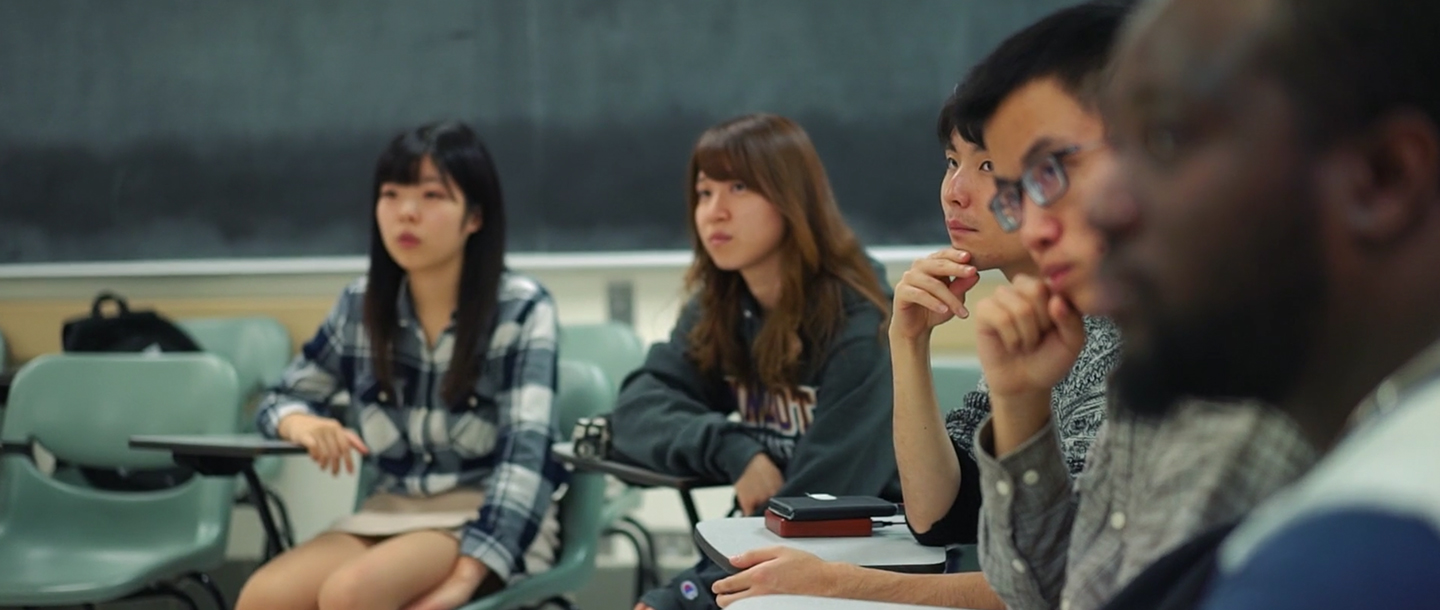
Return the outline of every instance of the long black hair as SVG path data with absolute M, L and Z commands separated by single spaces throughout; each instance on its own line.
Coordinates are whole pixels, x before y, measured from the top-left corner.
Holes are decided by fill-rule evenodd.
M 481 218 L 481 228 L 466 239 L 455 320 L 454 349 L 442 389 L 442 397 L 453 407 L 461 404 L 481 374 L 498 307 L 500 278 L 504 270 L 506 224 L 500 182 L 490 154 L 478 135 L 469 126 L 459 122 L 445 122 L 426 125 L 397 135 L 377 160 L 370 206 L 372 219 L 383 183 L 417 184 L 423 160 L 430 159 L 446 184 L 453 182 L 463 194 L 468 213 Z M 394 394 L 393 374 L 394 340 L 398 323 L 397 295 L 405 272 L 386 250 L 377 221 L 372 223 L 369 272 L 364 307 L 364 321 L 371 344 L 375 379 Z

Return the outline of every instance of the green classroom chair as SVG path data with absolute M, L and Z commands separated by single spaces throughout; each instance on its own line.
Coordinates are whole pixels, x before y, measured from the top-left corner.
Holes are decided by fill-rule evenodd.
M 287 329 L 278 321 L 269 316 L 243 317 L 194 318 L 177 320 L 177 325 L 196 341 L 203 350 L 224 358 L 235 368 L 243 402 L 247 403 L 278 383 L 293 357 L 291 338 Z M 250 414 L 242 414 L 242 430 L 253 431 L 254 421 Z
M 560 328 L 558 349 L 561 358 L 589 362 L 598 366 L 606 373 L 617 392 L 629 374 L 641 366 L 645 357 L 645 344 L 629 325 L 611 321 L 595 323 L 565 325 Z M 658 585 L 658 567 L 654 566 L 653 537 L 648 529 L 630 516 L 642 503 L 641 489 L 626 485 L 607 502 L 604 522 L 607 535 L 620 535 L 629 540 L 639 557 L 646 558 L 646 565 L 637 566 L 637 591 Z M 561 428 L 560 432 L 567 440 L 572 430 Z M 608 413 L 613 410 L 613 399 L 603 412 Z
M 627 376 L 642 364 L 645 354 L 645 345 L 630 326 L 615 322 L 597 323 L 561 326 L 559 333 L 559 356 L 564 359 L 594 363 L 606 374 L 617 389 L 621 386 Z
M 241 411 L 239 417 L 240 431 L 252 433 L 256 431 L 253 407 L 268 389 L 277 385 L 293 357 L 291 337 L 288 330 L 276 319 L 267 316 L 221 317 L 180 319 L 175 322 L 205 351 L 226 359 L 235 368 L 239 383 Z M 271 483 L 278 475 L 282 459 L 272 456 L 256 459 L 253 467 L 263 483 Z M 281 520 L 283 532 L 287 539 L 294 538 L 286 504 L 267 486 L 267 494 Z M 251 492 L 246 486 L 240 486 L 239 491 L 242 497 L 248 499 Z
M 587 584 L 594 572 L 599 540 L 603 528 L 606 509 L 604 474 L 574 472 L 567 490 L 560 502 L 561 548 L 553 568 L 520 581 L 495 594 L 463 606 L 461 610 L 499 610 L 533 606 L 555 601 L 566 607 L 563 595 L 578 591 Z M 555 403 L 560 430 L 572 429 L 577 419 L 604 413 L 614 401 L 615 390 L 604 372 L 593 364 L 566 359 L 559 362 L 558 387 Z
M 244 317 L 195 318 L 178 320 L 177 324 L 205 351 L 224 358 L 235 368 L 240 388 L 241 404 L 246 407 L 239 416 L 240 430 L 247 432 L 255 432 L 254 414 L 248 409 L 265 391 L 279 383 L 284 371 L 293 358 L 291 338 L 287 329 L 278 321 L 267 316 Z M 256 462 L 256 471 L 265 479 L 272 478 L 279 465 L 277 458 L 262 458 Z
M 119 492 L 74 485 L 46 476 L 37 469 L 28 450 L 29 443 L 41 443 L 59 459 L 81 465 L 108 468 L 156 468 L 174 465 L 168 453 L 128 448 L 131 435 L 237 433 L 238 387 L 233 366 L 210 354 L 60 354 L 39 357 L 20 369 L 14 381 L 0 440 L 8 450 L 0 456 L 0 606 L 44 606 L 90 604 L 163 594 L 194 602 L 175 585 L 185 579 L 195 580 L 224 608 L 224 600 L 205 572 L 223 565 L 235 484 L 232 478 L 195 476 L 176 487 L 146 492 Z

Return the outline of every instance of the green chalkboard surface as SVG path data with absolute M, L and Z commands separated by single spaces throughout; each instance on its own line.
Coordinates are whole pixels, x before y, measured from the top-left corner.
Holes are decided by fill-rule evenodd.
M 497 158 L 510 210 L 512 250 L 531 252 L 617 251 L 684 248 L 683 168 L 693 140 L 706 126 L 741 113 L 765 111 L 787 115 L 805 125 L 820 151 L 847 217 L 870 246 L 942 243 L 937 194 L 943 160 L 933 132 L 938 107 L 969 66 L 1005 36 L 1068 0 L 371 0 L 199 2 L 180 0 L 48 0 L 44 2 L 0 2 L 0 263 L 357 255 L 367 246 L 369 173 L 377 153 L 397 130 L 445 117 L 468 120 L 480 130 Z

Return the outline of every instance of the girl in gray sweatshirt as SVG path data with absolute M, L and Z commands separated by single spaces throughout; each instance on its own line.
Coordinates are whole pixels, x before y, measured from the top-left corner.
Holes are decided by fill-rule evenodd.
M 695 259 L 687 278 L 692 293 L 669 340 L 653 346 L 643 366 L 625 380 L 611 421 L 616 457 L 659 471 L 736 484 L 738 506 L 744 514 L 761 515 L 769 497 L 821 493 L 901 498 L 891 439 L 891 373 L 882 325 L 888 318 L 889 286 L 841 217 L 819 158 L 803 129 L 786 118 L 763 114 L 740 117 L 707 130 L 698 140 L 690 161 L 688 198 Z M 643 597 L 642 605 L 660 610 L 715 607 L 709 584 L 726 574 L 717 567 L 703 564 Z

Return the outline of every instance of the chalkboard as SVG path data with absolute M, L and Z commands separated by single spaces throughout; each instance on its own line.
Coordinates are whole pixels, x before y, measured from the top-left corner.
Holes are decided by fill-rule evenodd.
M 742 113 L 768 110 L 799 120 L 815 140 L 847 217 L 869 246 L 943 243 L 937 196 L 943 160 L 933 132 L 938 107 L 969 66 L 1009 33 L 1071 0 L 371 0 L 200 2 L 181 0 L 0 1 L 0 263 L 344 255 L 365 252 L 371 205 L 368 192 L 373 161 L 394 132 L 436 119 L 459 118 L 474 123 L 497 157 L 509 209 L 511 250 L 533 252 L 686 249 L 683 168 L 694 139 L 706 126 Z

